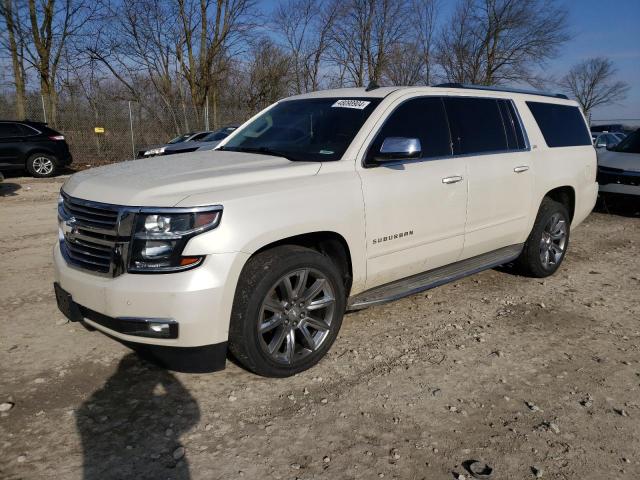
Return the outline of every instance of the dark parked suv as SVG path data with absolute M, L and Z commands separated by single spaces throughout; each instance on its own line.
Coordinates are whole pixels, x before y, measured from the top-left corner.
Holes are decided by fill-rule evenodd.
M 0 120 L 0 171 L 20 169 L 26 169 L 33 177 L 51 177 L 63 166 L 69 165 L 72 161 L 72 156 L 63 135 L 48 127 L 44 123 L 28 121 L 6 121 Z

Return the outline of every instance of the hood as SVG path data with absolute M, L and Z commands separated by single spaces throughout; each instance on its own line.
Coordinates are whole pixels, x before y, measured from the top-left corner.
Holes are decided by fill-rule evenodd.
M 73 197 L 99 202 L 132 206 L 148 206 L 169 207 L 174 206 L 187 197 L 200 193 L 209 193 L 233 187 L 316 175 L 322 165 L 318 162 L 293 162 L 281 157 L 237 152 L 217 151 L 204 151 L 176 155 L 155 157 L 125 162 L 86 170 L 75 174 L 69 178 L 63 186 L 64 192 Z
M 619 152 L 607 150 L 598 153 L 597 155 L 598 161 L 598 165 L 601 166 L 620 169 L 627 171 L 631 171 L 640 172 L 640 154 L 634 153 Z

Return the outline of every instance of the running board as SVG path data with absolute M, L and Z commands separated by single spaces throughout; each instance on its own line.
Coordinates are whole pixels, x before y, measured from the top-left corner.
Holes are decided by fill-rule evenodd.
M 368 290 L 349 298 L 347 305 L 347 310 L 356 310 L 391 301 L 427 290 L 456 280 L 466 276 L 510 262 L 518 258 L 523 248 L 523 243 L 503 248 L 428 271 L 379 286 Z

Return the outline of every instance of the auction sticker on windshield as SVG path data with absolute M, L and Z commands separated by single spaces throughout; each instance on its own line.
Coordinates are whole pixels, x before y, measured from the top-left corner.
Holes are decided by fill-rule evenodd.
M 371 102 L 367 101 L 359 100 L 338 100 L 331 106 L 338 108 L 346 108 L 359 109 L 361 110 L 367 107 Z

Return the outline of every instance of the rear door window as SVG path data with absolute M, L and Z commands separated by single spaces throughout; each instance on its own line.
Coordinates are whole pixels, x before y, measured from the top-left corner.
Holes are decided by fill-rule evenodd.
M 488 98 L 452 97 L 445 97 L 444 101 L 451 128 L 454 152 L 456 154 L 469 154 L 505 151 L 509 149 L 509 145 L 498 101 L 499 100 Z M 515 131 L 510 129 L 513 145 L 517 143 Z
M 385 139 L 391 137 L 417 138 L 421 141 L 422 153 L 421 158 L 429 158 L 447 156 L 451 155 L 451 142 L 448 124 L 442 99 L 438 97 L 421 97 L 408 100 L 396 108 L 388 117 L 369 150 L 368 156 L 369 160 L 379 151 Z
M 33 128 L 24 124 L 16 124 L 16 125 L 20 131 L 21 136 L 34 136 L 39 134 L 39 132 Z
M 18 137 L 23 135 L 20 129 L 16 123 L 8 122 L 0 123 L 0 138 L 5 138 Z
M 542 133 L 546 143 L 550 148 L 588 145 L 592 145 L 591 137 L 588 130 L 584 119 L 578 107 L 573 106 L 538 102 L 526 102 Z

